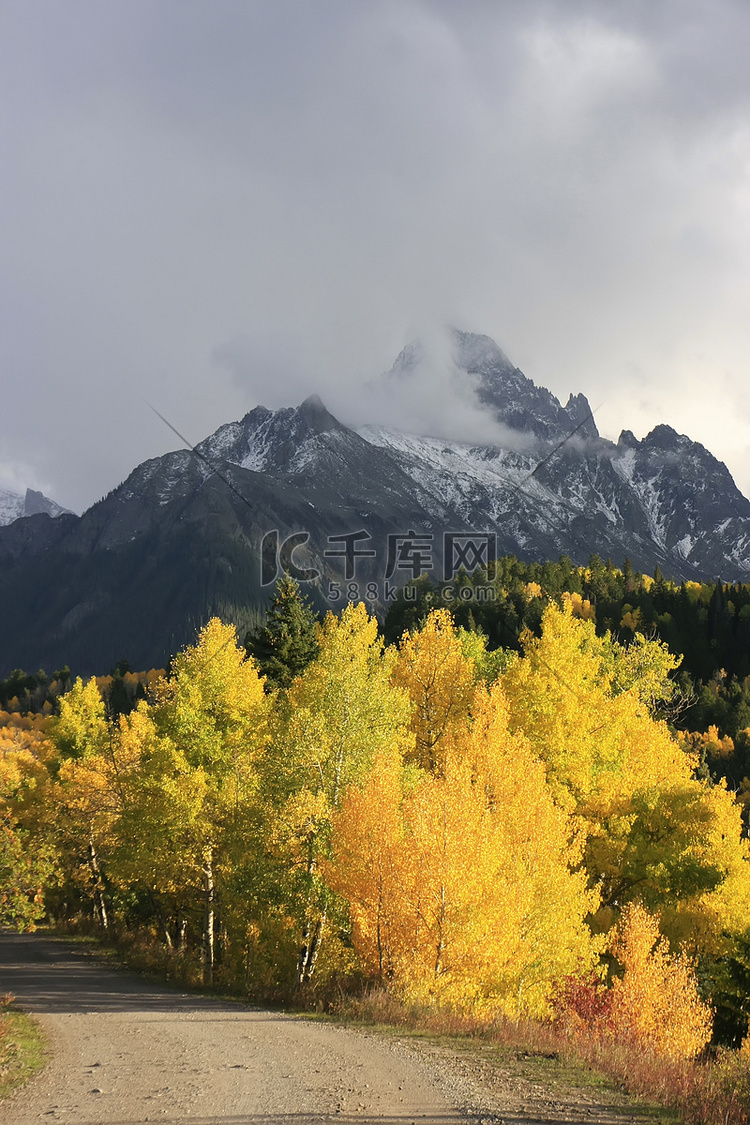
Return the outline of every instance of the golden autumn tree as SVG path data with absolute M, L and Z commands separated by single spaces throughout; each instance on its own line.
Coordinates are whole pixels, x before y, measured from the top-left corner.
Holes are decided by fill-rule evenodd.
M 560 607 L 551 602 L 544 611 L 541 637 L 524 636 L 524 658 L 511 663 L 502 679 L 509 703 L 511 728 L 523 730 L 544 761 L 559 802 L 571 808 L 579 807 L 594 793 L 598 794 L 610 787 L 617 790 L 661 781 L 668 776 L 689 776 L 682 753 L 664 726 L 654 723 L 648 705 L 660 691 L 669 692 L 665 682 L 675 662 L 657 641 L 649 643 L 648 657 L 640 655 L 638 661 L 608 638 L 597 637 L 593 622 L 575 617 L 569 600 Z
M 97 681 L 92 678 L 84 684 L 81 679 L 76 680 L 70 691 L 60 698 L 60 718 L 54 723 L 52 736 L 60 757 L 59 766 L 49 792 L 50 817 L 61 854 L 67 858 L 67 878 L 93 899 L 95 919 L 105 930 L 109 929 L 108 885 L 127 884 L 132 873 L 122 863 L 129 850 L 143 848 L 144 860 L 148 850 L 148 838 L 124 829 L 124 822 L 133 811 L 134 789 L 141 762 L 141 747 L 122 734 L 143 720 L 135 715 L 117 722 L 108 721 L 104 702 Z M 142 702 L 141 709 L 148 712 L 148 705 Z
M 406 888 L 402 802 L 405 779 L 402 758 L 395 746 L 379 754 L 361 784 L 349 786 L 340 808 L 333 816 L 332 857 L 324 866 L 326 882 L 348 903 L 354 945 L 363 968 L 373 978 L 382 983 L 390 983 L 397 975 L 401 952 L 409 940 L 409 933 L 404 931 L 405 913 L 394 908 Z
M 473 666 L 474 679 L 476 683 L 482 682 L 489 687 L 505 669 L 512 656 L 501 648 L 488 649 L 488 636 L 481 631 L 474 629 L 470 630 L 460 626 L 456 628 L 456 634 L 461 644 L 463 654 Z
M 636 898 L 660 916 L 662 928 L 672 943 L 695 955 L 723 956 L 731 949 L 732 936 L 745 933 L 750 901 L 750 848 L 743 836 L 741 809 L 726 786 L 690 778 L 636 790 L 605 802 L 591 801 L 585 809 L 589 834 L 585 852 L 587 868 L 599 881 L 603 903 L 596 922 L 604 930 L 615 920 L 623 904 Z
M 118 843 L 108 866 L 109 873 L 123 885 L 146 893 L 162 938 L 169 950 L 174 946 L 168 915 L 177 917 L 176 938 L 178 945 L 184 940 L 187 921 L 196 903 L 202 903 L 205 894 L 203 852 L 206 839 L 213 838 L 218 829 L 213 820 L 209 796 L 210 780 L 203 766 L 190 763 L 183 750 L 168 736 L 158 731 L 152 707 L 142 701 L 136 710 L 120 718 L 116 736 L 124 796 L 116 824 Z
M 449 610 L 432 610 L 423 627 L 414 633 L 403 633 L 393 671 L 393 683 L 408 692 L 412 710 L 411 726 L 415 736 L 415 760 L 422 768 L 439 773 L 451 738 L 465 724 L 473 695 L 477 673 L 474 661 L 465 655 L 464 645 L 454 626 Z
M 194 888 L 202 902 L 202 956 L 204 981 L 210 984 L 213 980 L 215 908 L 218 882 L 231 866 L 230 854 L 242 845 L 255 802 L 258 783 L 258 764 L 267 742 L 270 704 L 255 662 L 238 643 L 235 628 L 214 618 L 200 631 L 195 645 L 186 647 L 173 661 L 171 677 L 156 686 L 151 726 L 146 713 L 122 724 L 123 739 L 141 747 L 143 765 L 137 780 L 142 796 L 152 794 L 148 801 L 140 800 L 135 807 L 143 824 L 149 823 L 157 829 L 144 835 L 149 845 L 140 847 L 166 875 L 170 864 L 160 843 L 154 808 L 159 808 L 176 829 L 176 850 L 183 874 L 183 889 Z
M 97 684 L 77 682 L 63 699 L 55 737 L 63 759 L 56 789 L 56 820 L 71 853 L 77 840 L 87 841 L 90 876 L 98 915 L 105 927 L 108 919 L 102 865 L 113 883 L 147 894 L 166 943 L 172 942 L 162 907 L 165 901 L 181 913 L 200 913 L 201 949 L 205 983 L 211 983 L 213 973 L 216 894 L 232 864 L 232 854 L 243 847 L 246 825 L 257 787 L 257 762 L 266 744 L 269 703 L 255 664 L 238 644 L 234 628 L 213 619 L 200 631 L 196 643 L 176 655 L 170 678 L 152 682 L 153 703 L 142 701 L 134 712 L 108 724 Z
M 44 914 L 43 890 L 56 874 L 56 853 L 47 821 L 47 799 L 49 787 L 49 774 L 46 767 L 53 752 L 45 736 L 48 721 L 39 722 L 19 716 L 0 712 L 0 925 L 9 925 L 21 930 L 32 929 Z
M 348 605 L 339 618 L 329 613 L 318 632 L 319 655 L 292 684 L 275 717 L 273 743 L 264 768 L 269 801 L 268 822 L 293 913 L 300 919 L 302 930 L 296 976 L 299 986 L 309 981 L 315 969 L 328 919 L 329 897 L 325 881 L 321 878 L 320 861 L 328 852 L 332 816 L 350 786 L 366 776 L 377 756 L 408 744 L 408 704 L 405 693 L 390 684 L 394 653 L 384 652 L 375 617 L 370 619 L 364 604 Z
M 107 721 L 104 703 L 95 679 L 84 682 L 78 677 L 69 692 L 60 698 L 60 715 L 53 728 L 52 737 L 62 760 L 55 784 L 49 795 L 54 807 L 54 824 L 60 848 L 72 865 L 69 875 L 93 901 L 95 918 L 105 931 L 110 927 L 103 869 L 117 845 L 115 824 L 123 806 L 122 771 L 113 729 Z
M 625 903 L 637 898 L 659 913 L 670 940 L 689 946 L 693 952 L 719 953 L 725 933 L 743 931 L 750 904 L 750 850 L 742 836 L 739 810 L 726 788 L 692 777 L 692 763 L 664 723 L 652 715 L 659 702 L 670 697 L 669 672 L 676 662 L 658 642 L 640 641 L 626 648 L 596 636 L 592 623 L 574 617 L 569 607 L 550 605 L 544 613 L 541 638 L 527 638 L 523 658 L 512 663 L 501 679 L 509 702 L 511 729 L 525 732 L 545 766 L 558 803 L 576 816 L 588 837 L 583 861 L 593 885 L 599 886 L 603 900 L 596 927 L 608 930 Z
M 554 803 L 542 767 L 523 736 L 508 733 L 506 703 L 499 687 L 477 693 L 472 719 L 454 733 L 440 773 L 411 768 L 404 771 L 394 756 L 382 761 L 362 786 L 350 789 L 335 820 L 334 857 L 327 878 L 350 903 L 354 941 L 365 967 L 391 981 L 401 995 L 461 1006 L 498 1008 L 510 1013 L 545 1014 L 554 982 L 559 975 L 591 968 L 595 950 L 584 916 L 596 906 L 596 895 L 586 890 L 584 875 L 570 872 L 581 851 L 570 843 L 569 819 Z
M 658 919 L 648 913 L 641 904 L 631 903 L 624 910 L 611 944 L 612 952 L 622 966 L 623 975 L 613 981 L 610 1015 L 611 1032 L 615 1037 L 628 1040 L 661 1056 L 675 1059 L 696 1057 L 711 1039 L 712 1011 L 700 998 L 692 965 L 685 957 L 670 954 L 666 940 L 660 936 Z

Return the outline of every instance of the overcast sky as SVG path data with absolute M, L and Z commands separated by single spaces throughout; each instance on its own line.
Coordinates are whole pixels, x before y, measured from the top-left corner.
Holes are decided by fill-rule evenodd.
M 0 487 L 38 487 L 78 512 L 119 483 L 138 462 L 176 447 L 176 439 L 148 409 L 147 399 L 194 442 L 257 404 L 294 405 L 313 390 L 352 421 L 357 387 L 390 367 L 402 344 L 445 323 L 491 335 L 526 374 L 563 398 L 584 391 L 606 437 L 629 427 L 639 438 L 663 421 L 710 447 L 750 495 L 750 3 L 745 0 L 217 0 L 2 0 L 0 7 L 0 364 Z

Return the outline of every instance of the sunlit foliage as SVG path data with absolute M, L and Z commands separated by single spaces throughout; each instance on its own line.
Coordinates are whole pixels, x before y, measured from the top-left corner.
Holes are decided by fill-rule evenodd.
M 696 994 L 692 964 L 700 964 L 702 986 L 718 996 L 730 975 L 742 979 L 750 913 L 750 853 L 738 802 L 726 784 L 712 780 L 706 760 L 736 753 L 720 732 L 677 740 L 665 720 L 674 704 L 679 661 L 656 639 L 599 632 L 585 586 L 544 604 L 539 594 L 553 572 L 531 576 L 518 587 L 521 604 L 539 618 L 522 636 L 521 652 L 490 646 L 488 634 L 458 626 L 445 608 L 426 614 L 389 647 L 363 604 L 314 624 L 288 584 L 281 594 L 273 683 L 266 682 L 229 625 L 213 619 L 172 662 L 168 675 L 137 676 L 119 667 L 107 680 L 76 681 L 56 700 L 59 716 L 36 719 L 14 708 L 0 724 L 0 825 L 4 834 L 0 920 L 28 926 L 47 908 L 55 917 L 90 917 L 99 927 L 148 931 L 186 975 L 194 964 L 208 985 L 216 973 L 252 993 L 277 996 L 373 981 L 407 1001 L 510 1016 L 554 1017 L 568 996 L 567 1019 L 587 1005 L 590 1018 L 670 1058 L 697 1053 L 709 1034 L 710 1014 Z M 593 568 L 590 583 L 606 581 L 607 569 Z
M 612 951 L 622 966 L 623 976 L 615 979 L 612 988 L 612 1003 L 609 1015 L 612 1035 L 633 1041 L 638 1046 L 652 1049 L 655 1054 L 672 1058 L 688 1058 L 697 1055 L 707 1044 L 711 1036 L 712 1016 L 710 1009 L 700 998 L 692 966 L 685 957 L 670 954 L 666 940 L 660 936 L 658 922 L 641 906 L 632 904 L 625 909 L 612 943 Z

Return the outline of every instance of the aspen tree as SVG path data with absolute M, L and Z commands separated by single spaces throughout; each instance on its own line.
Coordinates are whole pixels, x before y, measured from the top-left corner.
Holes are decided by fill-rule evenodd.
M 275 840 L 288 865 L 292 895 L 302 926 L 296 977 L 299 986 L 308 982 L 314 973 L 328 919 L 329 895 L 319 866 L 329 847 L 331 818 L 349 786 L 365 777 L 377 755 L 407 740 L 408 705 L 404 694 L 389 683 L 394 654 L 384 651 L 375 618 L 370 618 L 363 603 L 347 606 L 339 619 L 329 613 L 318 633 L 320 654 L 291 685 L 286 704 L 280 710 L 272 752 L 266 764 L 270 792 L 275 791 Z
M 611 944 L 612 951 L 624 970 L 622 977 L 616 978 L 613 984 L 610 1017 L 612 1032 L 616 1037 L 628 1039 L 660 1056 L 675 1058 L 693 1058 L 705 1047 L 711 1037 L 712 1017 L 710 1009 L 700 998 L 692 966 L 685 957 L 670 954 L 666 940 L 660 936 L 658 919 L 652 916 L 640 904 L 632 903 L 625 908 Z
M 601 889 L 603 903 L 595 927 L 608 930 L 626 902 L 639 899 L 661 915 L 664 929 L 672 942 L 689 943 L 691 951 L 716 954 L 726 947 L 722 934 L 743 932 L 750 907 L 750 849 L 742 834 L 740 811 L 725 787 L 692 777 L 693 763 L 663 722 L 653 718 L 654 705 L 671 694 L 667 676 L 676 663 L 660 644 L 641 640 L 626 649 L 607 638 L 597 638 L 592 623 L 574 617 L 569 606 L 549 605 L 544 613 L 541 638 L 526 637 L 524 657 L 512 663 L 500 679 L 509 703 L 510 729 L 525 734 L 545 766 L 557 803 L 573 815 L 587 839 L 584 862 L 591 884 Z
M 166 761 L 172 760 L 172 766 L 161 774 L 165 796 L 178 799 L 178 807 L 192 811 L 188 818 L 187 849 L 182 855 L 183 866 L 198 880 L 203 908 L 201 951 L 204 983 L 213 983 L 214 959 L 214 933 L 218 875 L 222 861 L 231 849 L 231 841 L 242 834 L 245 817 L 257 791 L 257 765 L 268 738 L 269 701 L 255 663 L 238 644 L 234 627 L 213 619 L 200 632 L 196 644 L 185 649 L 173 661 L 173 676 L 158 687 L 153 715 L 156 732 L 166 743 Z M 178 792 L 172 783 L 175 772 L 187 782 Z

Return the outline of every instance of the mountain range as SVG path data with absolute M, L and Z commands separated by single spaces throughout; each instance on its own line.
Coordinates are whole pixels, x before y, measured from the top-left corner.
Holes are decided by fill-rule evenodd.
M 124 656 L 137 668 L 159 666 L 195 635 L 195 629 L 214 613 L 237 623 L 240 631 L 257 622 L 277 574 L 291 567 L 320 608 L 341 606 L 347 597 L 366 599 L 382 611 L 398 586 L 424 571 L 448 583 L 458 563 L 491 562 L 492 550 L 531 559 L 557 558 L 561 553 L 582 564 L 594 553 L 679 579 L 750 580 L 750 506 L 724 465 L 702 446 L 662 424 L 640 441 L 624 430 L 616 444 L 600 436 L 585 396 L 571 396 L 564 407 L 552 393 L 528 379 L 489 337 L 455 332 L 454 374 L 482 424 L 483 439 L 475 443 L 407 433 L 386 426 L 345 426 L 314 395 L 296 408 L 254 408 L 240 421 L 224 425 L 192 450 L 184 449 L 144 462 L 116 489 L 81 515 L 25 512 L 0 529 L 0 676 L 17 666 L 51 668 L 67 662 L 78 673 L 102 672 Z M 407 385 L 428 362 L 421 347 L 406 347 L 385 379 L 385 386 Z

